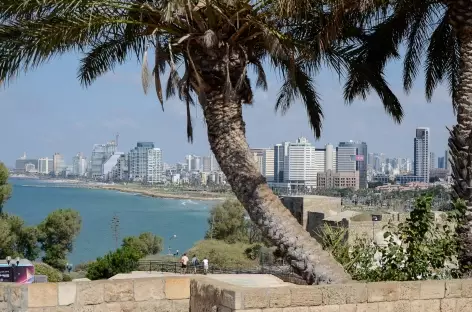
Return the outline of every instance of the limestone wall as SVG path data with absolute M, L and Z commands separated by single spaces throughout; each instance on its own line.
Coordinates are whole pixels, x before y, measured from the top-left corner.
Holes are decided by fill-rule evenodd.
M 190 302 L 191 312 L 285 312 L 468 312 L 472 311 L 472 280 L 431 281 L 417 282 L 398 282 L 362 283 L 322 286 L 296 286 L 290 285 L 279 287 L 266 288 L 242 287 L 204 279 L 191 281 L 191 297 Z
M 160 277 L 158 278 L 147 278 L 82 282 L 54 283 L 39 283 L 27 285 L 4 284 L 0 282 L 0 312 L 122 312 L 139 312 L 189 312 L 190 278 L 182 277 Z

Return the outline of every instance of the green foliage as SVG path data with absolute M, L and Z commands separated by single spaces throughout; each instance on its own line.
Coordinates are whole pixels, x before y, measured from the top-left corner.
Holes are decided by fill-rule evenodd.
M 73 243 L 80 231 L 81 227 L 81 218 L 78 212 L 71 209 L 59 209 L 48 215 L 45 220 L 38 225 L 38 229 L 40 233 L 39 241 L 41 244 L 41 248 L 44 252 L 43 261 L 64 272 L 67 261 L 67 254 L 73 250 Z
M 48 282 L 62 282 L 63 280 L 63 274 L 58 270 L 45 263 L 33 263 L 35 268 L 35 274 L 38 275 L 46 275 L 48 278 Z
M 196 255 L 200 259 L 207 257 L 209 260 L 211 266 L 222 268 L 253 268 L 257 266 L 257 262 L 248 258 L 245 253 L 247 249 L 252 247 L 252 245 L 240 243 L 229 244 L 223 241 L 213 240 L 203 240 L 196 243 L 187 253 L 189 255 Z
M 5 165 L 1 162 L 0 163 L 0 214 L 4 213 L 3 212 L 3 206 L 8 199 L 10 198 L 12 191 L 11 185 L 8 182 L 8 178 L 9 174 L 8 170 Z
M 458 273 L 456 256 L 460 247 L 458 237 L 454 230 L 454 226 L 463 214 L 464 208 L 463 203 L 456 203 L 456 209 L 448 215 L 447 219 L 442 222 L 435 222 L 431 208 L 432 196 L 421 196 L 416 201 L 415 208 L 405 222 L 395 227 L 391 223 L 386 227 L 388 231 L 384 233 L 385 244 L 380 245 L 363 238 L 358 239 L 353 246 L 348 246 L 345 242 L 345 230 L 332 228 L 323 232 L 324 247 L 332 252 L 335 257 L 346 269 L 354 279 L 370 281 L 403 281 L 423 279 L 435 279 L 457 277 Z
M 157 254 L 161 252 L 163 248 L 163 239 L 160 237 L 149 232 L 144 232 L 146 233 L 141 233 L 138 237 L 134 236 L 125 237 L 123 240 L 122 247 L 125 248 L 133 248 L 139 251 L 144 255 L 153 255 Z
M 15 257 L 19 257 L 34 260 L 39 256 L 40 251 L 38 243 L 38 232 L 36 227 L 25 226 L 24 222 L 20 217 L 6 214 L 4 213 L 0 219 L 0 258 L 4 259 L 8 256 Z
M 63 274 L 63 278 L 62 281 L 64 282 L 68 282 L 72 281 L 73 277 L 72 279 L 71 275 L 67 274 Z
M 133 248 L 120 248 L 115 251 L 110 252 L 103 257 L 99 257 L 96 261 L 89 264 L 88 267 L 86 277 L 92 280 L 105 279 L 111 278 L 113 276 L 120 273 L 128 273 L 134 270 L 137 270 L 139 266 L 139 260 L 144 256 L 140 251 Z

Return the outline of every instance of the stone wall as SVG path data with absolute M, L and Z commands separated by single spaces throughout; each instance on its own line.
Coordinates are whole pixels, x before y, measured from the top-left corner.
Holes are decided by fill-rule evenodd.
M 0 312 L 126 312 L 185 312 L 189 311 L 190 285 L 190 277 L 159 277 L 157 278 L 146 278 L 96 281 L 88 282 L 46 283 L 39 283 L 27 285 L 4 284 L 0 282 Z
M 190 312 L 316 312 L 468 312 L 472 311 L 472 280 L 431 281 L 417 282 L 394 282 L 362 283 L 322 286 L 298 286 L 290 285 L 279 287 L 258 288 L 237 286 L 208 279 L 191 280 Z

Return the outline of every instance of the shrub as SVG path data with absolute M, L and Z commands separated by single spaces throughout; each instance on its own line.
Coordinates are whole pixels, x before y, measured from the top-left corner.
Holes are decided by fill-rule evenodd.
M 68 274 L 63 274 L 63 280 L 61 281 L 65 282 L 69 282 L 72 281 L 72 277 Z
M 135 249 L 131 248 L 120 248 L 115 251 L 109 253 L 103 257 L 99 257 L 96 261 L 90 264 L 87 271 L 86 277 L 91 280 L 106 279 L 110 278 L 117 274 L 122 273 L 128 273 L 139 268 L 139 261 L 143 254 L 139 251 Z
M 208 257 L 210 265 L 215 267 L 222 268 L 236 269 L 237 268 L 253 268 L 257 266 L 257 261 L 248 258 L 245 253 L 246 249 L 251 248 L 251 245 L 241 243 L 229 244 L 223 241 L 213 240 L 203 240 L 196 243 L 187 253 L 191 257 L 195 254 L 201 261 L 204 257 Z
M 33 263 L 33 264 L 35 268 L 35 275 L 46 275 L 48 279 L 48 282 L 62 282 L 63 280 L 63 275 L 61 272 L 45 263 Z

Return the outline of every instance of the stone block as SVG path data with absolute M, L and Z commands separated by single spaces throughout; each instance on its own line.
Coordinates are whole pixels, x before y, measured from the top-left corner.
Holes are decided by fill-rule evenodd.
M 267 308 L 269 309 L 264 309 L 260 311 L 267 312 L 283 312 L 283 308 Z M 239 312 L 239 311 L 240 310 L 236 311 Z
M 7 296 L 6 292 L 7 286 L 2 283 L 0 283 L 0 302 L 6 302 L 7 298 L 5 297 Z
M 28 286 L 24 285 L 10 284 L 7 289 L 8 294 L 7 295 L 7 303 L 8 301 L 12 310 L 24 309 L 26 310 L 28 306 Z
M 0 312 L 9 312 L 11 311 L 11 307 L 10 309 L 8 302 L 0 302 Z
M 456 308 L 455 312 L 469 312 L 471 311 L 472 303 L 472 299 L 470 298 L 458 298 L 456 302 Z
M 74 307 L 72 306 L 58 306 L 56 312 L 74 312 Z
M 111 303 L 108 303 L 106 306 L 107 312 L 132 312 L 139 311 L 138 304 L 137 302 L 115 302 Z
M 399 284 L 398 282 L 399 294 L 399 300 L 419 300 L 420 298 L 420 292 L 421 286 L 420 282 L 400 282 Z
M 178 299 L 189 299 L 190 297 L 190 279 L 188 278 L 166 278 L 165 281 L 165 292 L 166 298 L 171 300 Z
M 268 289 L 264 288 L 258 288 L 256 289 L 246 290 L 242 293 L 243 297 L 242 300 L 244 309 L 254 309 L 269 308 L 269 300 Z
M 414 312 L 440 312 L 440 300 L 436 299 L 437 300 L 413 300 L 411 303 L 411 311 Z
M 134 300 L 137 301 L 158 300 L 165 299 L 165 279 L 157 279 L 144 278 L 140 279 L 134 279 Z
M 347 300 L 346 299 L 347 295 L 345 291 L 345 285 L 328 285 L 330 286 L 325 286 L 321 287 L 322 289 L 322 300 L 324 305 L 335 305 L 346 304 Z
M 420 299 L 440 299 L 444 298 L 445 292 L 445 282 L 443 281 L 423 281 L 425 282 L 421 282 L 420 291 Z
M 399 300 L 401 301 L 385 302 L 379 302 L 379 311 L 382 312 L 413 312 L 415 311 L 411 311 L 411 306 L 410 301 L 404 300 Z
M 74 304 L 76 299 L 77 286 L 77 282 L 68 282 L 64 283 L 59 283 L 58 286 L 58 304 L 61 306 L 65 306 Z
M 282 308 L 287 307 L 291 305 L 291 292 L 289 287 L 275 287 L 269 289 L 269 307 L 272 308 Z
M 58 305 L 58 289 L 56 283 L 34 283 L 28 286 L 28 307 L 34 308 L 39 307 L 54 307 Z
M 462 293 L 462 282 L 459 280 L 449 280 L 445 282 L 445 298 L 460 298 Z
M 158 300 L 156 301 L 145 301 L 137 302 L 137 311 L 142 312 L 173 312 L 173 306 L 171 301 L 169 300 Z
M 229 308 L 224 306 L 218 305 L 220 306 L 218 306 L 216 311 L 219 312 L 232 312 L 232 309 Z M 259 311 L 261 311 L 260 309 Z
M 366 284 L 362 283 L 357 283 L 355 284 L 351 284 L 345 285 L 346 301 L 346 303 L 351 304 L 363 303 L 367 302 L 368 297 L 367 292 L 367 288 Z
M 340 305 L 339 308 L 339 312 L 356 312 L 357 310 L 357 305 L 355 304 L 347 304 L 343 305 Z
M 282 309 L 282 312 L 311 312 L 309 307 L 287 307 Z M 264 310 L 261 311 L 265 311 L 265 308 Z M 240 312 L 239 310 L 238 312 Z
M 242 295 L 240 291 L 231 290 L 227 289 L 223 289 L 221 292 L 220 303 L 222 305 L 232 309 L 238 309 L 236 310 L 242 309 Z
M 92 305 L 96 305 L 104 302 L 104 282 L 81 282 L 77 283 L 77 298 L 76 302 L 78 306 Z
M 317 306 L 322 304 L 323 300 L 321 287 L 309 286 L 301 286 L 297 287 L 291 287 L 291 306 Z
M 367 283 L 368 302 L 373 302 L 394 301 L 399 300 L 400 295 L 399 286 L 398 282 L 380 282 L 376 283 Z
M 357 308 L 356 312 L 379 312 L 379 304 L 376 302 L 372 303 L 365 303 L 357 304 Z
M 462 286 L 461 297 L 466 298 L 472 298 L 472 279 L 463 279 L 465 280 L 461 280 L 462 284 Z
M 134 296 L 133 284 L 133 280 L 111 280 L 104 283 L 104 302 L 117 302 L 132 301 Z
M 309 312 L 340 312 L 340 306 L 338 305 L 327 305 L 323 306 L 308 307 Z M 354 312 L 356 312 L 355 309 Z
M 175 312 L 187 312 L 189 311 L 190 301 L 189 299 L 183 299 L 179 300 L 172 300 L 172 311 Z M 230 310 L 231 312 L 231 309 Z
M 440 305 L 440 311 L 443 312 L 454 312 L 456 311 L 456 307 L 457 299 L 455 298 L 451 298 L 447 299 L 442 299 Z
M 74 306 L 73 312 L 109 312 L 108 306 L 104 303 L 100 304 L 94 305 L 80 305 Z

